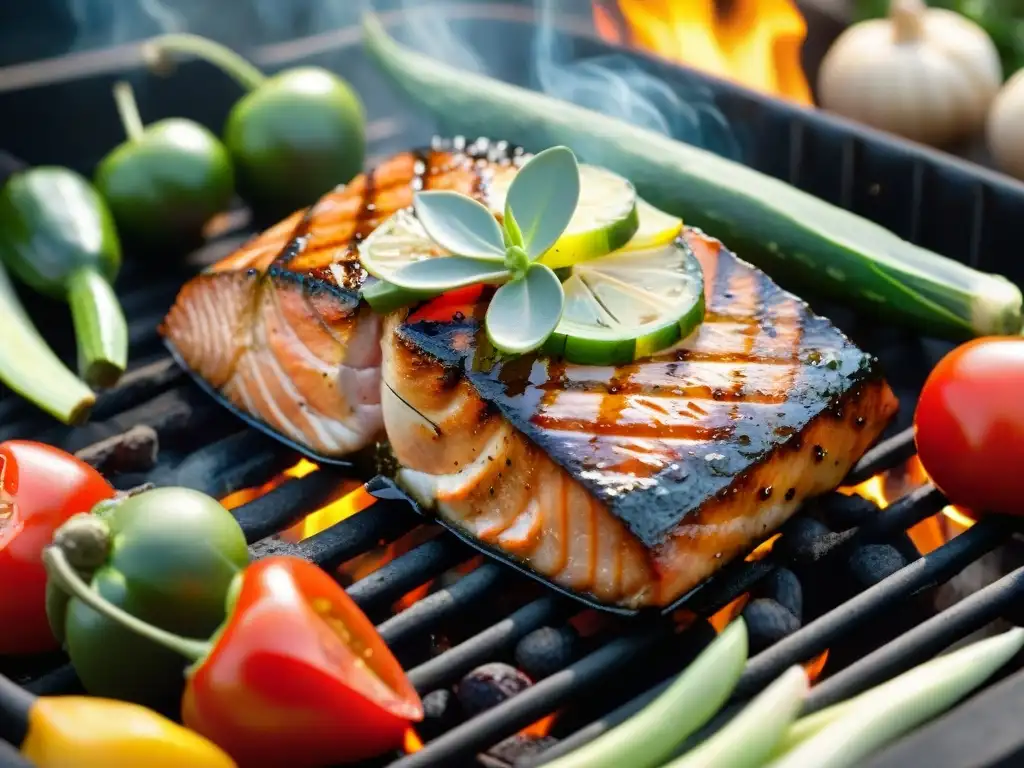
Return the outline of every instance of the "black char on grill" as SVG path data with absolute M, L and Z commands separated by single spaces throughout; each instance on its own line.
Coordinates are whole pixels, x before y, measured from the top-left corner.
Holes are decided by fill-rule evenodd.
M 500 363 L 489 359 L 480 329 L 484 303 L 463 306 L 442 320 L 395 313 L 382 321 L 357 299 L 363 274 L 353 244 L 397 210 L 410 206 L 415 188 L 454 189 L 486 201 L 488 175 L 516 168 L 512 154 L 483 150 L 473 153 L 449 147 L 403 153 L 264 233 L 184 286 L 162 329 L 181 362 L 244 415 L 316 457 L 340 458 L 369 444 L 385 431 L 401 467 L 395 479 L 420 503 L 486 546 L 496 548 L 559 585 L 607 604 L 630 608 L 667 605 L 779 527 L 807 497 L 834 489 L 896 411 L 897 401 L 870 357 L 798 299 L 701 232 L 687 229 L 679 245 L 693 250 L 705 273 L 707 316 L 697 332 L 671 350 L 619 368 L 575 365 L 531 355 Z

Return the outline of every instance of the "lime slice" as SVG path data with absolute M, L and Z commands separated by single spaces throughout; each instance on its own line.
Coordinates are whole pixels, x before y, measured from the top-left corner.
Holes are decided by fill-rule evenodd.
M 599 365 L 620 365 L 651 355 L 690 335 L 704 318 L 704 281 L 700 264 L 690 250 L 681 242 L 677 241 L 654 249 L 622 251 L 575 265 L 563 285 L 565 305 L 558 327 L 542 349 L 545 353 L 562 357 L 572 362 Z
M 608 254 L 626 245 L 638 230 L 637 194 L 631 182 L 603 168 L 580 164 L 580 195 L 576 210 L 566 230 L 551 249 L 540 259 L 540 263 L 556 269 Z M 489 183 L 486 204 L 498 216 L 503 215 L 508 191 L 517 170 L 510 166 L 496 170 Z
M 390 275 L 407 264 L 451 254 L 431 240 L 412 209 L 404 209 L 395 213 L 375 229 L 359 246 L 360 260 L 363 267 L 375 280 L 368 281 L 361 291 L 362 296 L 375 311 L 385 313 L 429 298 L 433 295 L 402 288 L 386 281 Z
M 653 248 L 671 243 L 681 232 L 683 225 L 682 219 L 669 215 L 642 199 L 638 199 L 637 204 L 639 227 L 630 241 L 624 246 L 624 250 L 643 250 Z

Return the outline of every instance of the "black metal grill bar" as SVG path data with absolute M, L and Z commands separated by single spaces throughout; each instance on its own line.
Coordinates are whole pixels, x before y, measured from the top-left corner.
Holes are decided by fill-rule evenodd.
M 494 563 L 484 563 L 450 586 L 442 589 L 418 601 L 408 608 L 377 626 L 378 632 L 387 644 L 395 649 L 414 637 L 433 630 L 448 618 L 471 609 L 512 580 L 513 575 L 508 569 Z
M 151 478 L 159 485 L 182 485 L 200 490 L 209 495 L 220 498 L 238 490 L 259 485 L 295 463 L 297 459 L 295 452 L 257 432 L 250 430 L 243 430 L 197 450 L 178 466 L 165 472 L 155 472 Z
M 764 687 L 790 666 L 812 658 L 863 622 L 869 621 L 890 606 L 918 591 L 945 581 L 968 564 L 996 547 L 1011 529 L 1003 519 L 990 519 L 979 523 L 928 555 L 909 565 L 815 620 L 749 660 L 737 688 L 736 698 L 745 699 Z M 563 740 L 542 755 L 533 765 L 540 765 L 576 749 L 627 719 L 655 699 L 670 683 L 665 681 Z
M 932 657 L 956 641 L 983 627 L 1001 616 L 1004 611 L 1024 595 L 1024 568 L 1021 568 L 963 599 L 952 607 L 936 615 L 882 647 L 852 664 L 815 687 L 806 701 L 804 712 L 810 713 L 839 702 L 881 683 Z
M 889 470 L 911 458 L 915 452 L 913 429 L 909 428 L 879 443 L 864 454 L 844 480 L 844 485 L 856 485 L 869 479 L 880 472 Z
M 525 605 L 506 618 L 485 630 L 411 670 L 407 674 L 414 687 L 422 694 L 453 684 L 474 668 L 508 651 L 522 638 L 534 630 L 566 618 L 574 608 L 563 598 L 547 595 Z
M 371 612 L 387 606 L 411 590 L 439 576 L 444 572 L 469 559 L 474 553 L 457 538 L 441 535 L 415 547 L 408 552 L 392 560 L 349 587 L 348 594 L 365 612 Z
M 293 547 L 291 553 L 309 559 L 329 571 L 376 546 L 394 541 L 424 521 L 407 505 L 394 500 L 378 500 L 370 507 L 304 540 Z M 256 545 L 258 553 L 266 554 L 273 550 L 274 540 L 268 540 L 268 545 L 260 547 L 261 542 Z

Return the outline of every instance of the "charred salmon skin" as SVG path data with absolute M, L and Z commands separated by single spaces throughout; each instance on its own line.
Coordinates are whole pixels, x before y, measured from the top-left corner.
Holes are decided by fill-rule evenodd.
M 878 436 L 898 407 L 873 358 L 855 347 L 841 332 L 763 274 L 696 230 L 686 230 L 676 247 L 692 249 L 705 274 L 706 319 L 696 332 L 672 349 L 622 367 L 584 366 L 532 355 L 496 363 L 479 328 L 486 301 L 388 317 L 383 341 L 382 394 L 384 426 L 400 467 L 395 479 L 406 492 L 464 533 L 561 586 L 602 603 L 632 609 L 669 604 L 776 530 L 808 497 L 833 489 Z
M 488 181 L 496 172 L 515 173 L 519 152 L 503 144 L 478 143 L 436 142 L 432 149 L 400 153 L 269 229 L 183 286 L 160 331 L 181 363 L 238 412 L 258 426 L 318 459 L 340 459 L 379 438 L 382 428 L 380 395 L 381 319 L 358 296 L 366 276 L 358 260 L 357 243 L 393 213 L 411 205 L 417 189 L 450 189 L 485 199 Z

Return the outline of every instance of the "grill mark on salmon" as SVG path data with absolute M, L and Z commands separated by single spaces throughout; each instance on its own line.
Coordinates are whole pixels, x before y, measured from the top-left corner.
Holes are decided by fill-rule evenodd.
M 367 277 L 358 260 L 358 243 L 390 215 L 411 205 L 418 189 L 449 189 L 484 199 L 489 176 L 501 168 L 513 174 L 518 167 L 518 150 L 478 143 L 470 147 L 439 144 L 429 149 L 399 153 L 305 209 L 287 217 L 184 285 L 160 331 L 183 365 L 245 418 L 317 459 L 340 459 L 379 438 L 382 427 L 380 396 L 381 318 L 360 302 L 358 290 Z
M 709 238 L 689 229 L 684 238 L 704 267 L 708 312 L 705 323 L 689 338 L 660 355 L 619 368 L 579 365 L 529 356 L 493 366 L 477 346 L 482 305 L 454 308 L 462 319 L 444 323 L 391 316 L 386 322 L 382 361 L 384 424 L 400 466 L 395 479 L 420 503 L 481 542 L 498 549 L 559 585 L 603 603 L 630 608 L 667 605 L 777 529 L 807 497 L 834 489 L 895 413 L 897 401 L 870 358 L 803 303 Z

